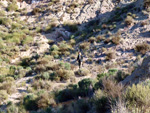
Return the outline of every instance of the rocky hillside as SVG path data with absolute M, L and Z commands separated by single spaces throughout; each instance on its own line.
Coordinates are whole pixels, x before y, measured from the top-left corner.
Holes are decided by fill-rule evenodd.
M 150 104 L 149 65 L 150 43 L 150 0 L 79 0 L 59 0 L 39 1 L 33 0 L 17 1 L 13 0 L 9 1 L 0 1 L 0 86 L 0 113 L 27 113 L 31 112 L 52 113 L 105 113 L 109 112 L 122 113 L 131 113 L 138 112 L 147 113 L 150 109 Z M 78 54 L 78 50 L 80 50 L 83 56 L 83 65 L 79 70 L 78 63 L 76 60 Z

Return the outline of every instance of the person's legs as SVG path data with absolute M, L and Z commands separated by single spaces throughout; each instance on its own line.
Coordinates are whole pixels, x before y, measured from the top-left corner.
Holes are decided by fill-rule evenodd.
M 80 69 L 81 63 L 80 59 L 78 62 L 79 67 Z

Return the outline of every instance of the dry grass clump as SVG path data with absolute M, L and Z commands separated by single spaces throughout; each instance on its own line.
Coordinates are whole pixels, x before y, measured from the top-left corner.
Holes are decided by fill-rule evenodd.
M 106 24 L 102 24 L 102 28 L 105 29 L 107 28 L 107 25 Z
M 80 76 L 86 76 L 91 72 L 89 70 L 85 68 L 82 68 L 78 70 L 75 72 L 75 75 Z
M 125 24 L 128 26 L 132 24 L 133 22 L 133 18 L 131 16 L 127 16 L 125 20 Z
M 48 33 L 49 32 L 51 32 L 54 27 L 57 27 L 57 23 L 55 22 L 53 22 L 49 24 L 48 25 L 45 29 L 44 31 Z
M 106 60 L 110 60 L 115 58 L 116 56 L 114 51 L 108 51 L 106 54 Z
M 70 77 L 74 76 L 74 72 L 70 70 L 60 69 L 58 70 L 56 70 L 56 76 L 58 76 L 60 81 L 65 81 L 69 79 Z
M 103 79 L 102 83 L 104 88 L 104 92 L 106 92 L 110 98 L 117 99 L 119 98 L 120 100 L 122 97 L 122 93 L 123 89 L 122 85 L 118 84 L 113 81 L 109 79 Z
M 9 81 L 5 81 L 7 82 L 0 83 L 0 90 L 7 90 L 5 91 L 9 94 L 11 94 L 15 91 L 15 87 L 14 82 Z
M 80 44 L 80 48 L 84 50 L 88 50 L 90 46 L 90 43 L 88 42 L 84 42 Z
M 43 108 L 44 109 L 48 107 L 48 106 L 52 106 L 56 105 L 56 103 L 54 99 L 55 98 L 53 94 L 45 93 L 42 94 L 38 97 L 37 102 L 38 108 Z
M 35 8 L 32 10 L 32 14 L 35 15 L 41 12 L 40 8 Z
M 52 86 L 51 81 L 41 80 L 34 80 L 32 84 L 32 86 L 35 90 L 39 90 L 44 89 L 48 91 L 51 90 Z
M 91 37 L 87 40 L 91 43 L 93 43 L 97 40 L 96 39 L 95 37 Z
M 142 43 L 144 44 L 140 44 L 136 45 L 135 49 L 138 53 L 139 52 L 143 54 L 147 54 L 145 53 L 148 52 L 150 49 L 150 45 L 146 43 Z
M 145 21 L 141 22 L 141 24 L 142 26 L 149 25 L 149 22 L 148 21 Z
M 100 35 L 99 34 L 96 38 L 97 42 L 99 42 L 105 39 L 105 37 Z
M 116 45 L 120 44 L 120 40 L 121 40 L 120 36 L 116 35 L 117 36 L 112 37 L 112 43 Z

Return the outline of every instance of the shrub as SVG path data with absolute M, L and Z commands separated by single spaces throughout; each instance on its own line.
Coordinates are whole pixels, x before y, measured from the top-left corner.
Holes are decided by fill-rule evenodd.
M 11 28 L 12 29 L 20 28 L 21 26 L 21 24 L 16 23 L 12 23 Z
M 120 38 L 121 40 L 120 36 L 114 36 L 112 39 L 112 43 L 116 44 L 117 46 L 120 42 Z
M 8 108 L 6 109 L 7 113 L 18 113 L 19 112 L 18 107 L 14 104 L 12 104 L 6 107 Z
M 116 99 L 117 99 L 117 100 L 122 98 L 122 92 L 123 88 L 122 85 L 118 84 L 113 81 L 109 79 L 103 79 L 102 83 L 104 87 L 104 91 L 107 95 L 108 94 L 109 97 L 108 98 L 113 100 Z
M 8 94 L 7 94 L 6 90 L 0 90 L 0 98 L 1 102 L 0 100 L 0 104 L 1 106 L 2 102 L 8 98 Z
M 37 102 L 38 108 L 46 108 L 51 105 L 51 106 L 56 104 L 55 99 L 54 101 L 54 96 L 53 95 L 46 92 L 46 93 L 41 94 L 37 99 Z
M 32 43 L 33 39 L 33 37 L 29 36 L 27 36 L 22 42 L 23 46 L 24 45 L 31 43 Z
M 44 80 L 48 80 L 50 77 L 48 72 L 44 72 L 42 75 L 42 77 Z
M 96 39 L 95 37 L 91 37 L 87 40 L 91 43 L 93 43 L 97 40 Z
M 65 81 L 69 79 L 70 77 L 74 76 L 74 72 L 72 71 L 61 69 L 60 69 L 56 71 L 56 75 L 60 78 L 60 81 L 64 81 L 65 79 Z
M 131 25 L 133 22 L 133 18 L 131 16 L 127 16 L 127 18 L 125 20 L 125 24 L 127 25 Z
M 6 15 L 4 10 L 1 10 L 0 16 L 5 16 Z
M 90 105 L 88 101 L 83 99 L 80 99 L 74 103 L 76 107 L 76 111 L 79 113 L 87 113 L 90 109 Z
M 34 80 L 32 84 L 32 87 L 37 90 L 43 89 L 47 90 L 51 90 L 51 81 L 47 81 L 39 80 Z
M 65 89 L 61 91 L 60 90 L 57 96 L 57 100 L 60 102 L 63 102 L 74 99 L 75 98 L 74 94 L 75 95 L 74 91 L 70 89 Z
M 114 77 L 117 82 L 119 83 L 119 82 L 124 80 L 128 75 L 124 72 L 120 70 L 119 70 L 115 76 L 116 77 Z
M 71 51 L 72 47 L 71 46 L 64 42 L 60 42 L 62 43 L 59 43 L 59 52 L 60 50 L 61 54 L 65 54 L 68 50 L 68 53 L 70 49 Z
M 100 35 L 99 34 L 96 38 L 97 42 L 99 42 L 105 39 L 105 37 Z
M 110 108 L 109 103 L 109 101 L 107 97 L 106 96 L 102 96 L 102 97 L 96 100 L 95 103 L 95 108 L 98 113 L 104 113 Z
M 73 47 L 76 43 L 77 42 L 73 39 L 72 40 L 71 38 L 70 43 Z
M 70 63 L 68 63 L 60 62 L 60 66 L 67 70 L 70 70 L 71 68 L 71 67 Z
M 6 90 L 8 94 L 12 94 L 15 90 L 15 84 L 13 82 L 9 81 L 1 83 L 0 84 L 0 90 Z
M 59 47 L 58 46 L 54 44 L 51 48 L 51 51 L 58 51 L 59 49 Z
M 69 22 L 64 22 L 63 26 L 69 31 L 71 32 L 75 32 L 79 30 L 78 29 L 77 23 Z
M 9 11 L 14 11 L 18 10 L 18 7 L 16 2 L 11 2 L 13 3 L 9 3 L 7 9 Z
M 84 79 L 78 82 L 80 93 L 80 95 L 85 96 L 87 96 L 89 92 L 88 92 L 90 87 L 92 86 L 93 87 L 95 83 L 95 81 L 89 78 L 85 78 L 87 79 Z M 93 92 L 92 91 L 92 93 L 93 93 Z
M 9 18 L 0 17 L 0 25 L 6 25 L 7 26 L 11 24 L 12 22 L 13 21 Z
M 139 52 L 143 54 L 147 54 L 145 53 L 150 50 L 150 48 L 149 44 L 145 43 L 141 44 L 136 45 L 135 49 L 138 53 Z
M 40 8 L 35 8 L 32 10 L 32 14 L 35 15 L 41 12 Z
M 44 31 L 47 32 L 51 32 L 53 28 L 57 26 L 57 23 L 53 22 L 54 23 L 51 23 L 46 27 Z
M 37 96 L 32 94 L 28 95 L 27 94 L 24 98 L 23 104 L 27 110 L 37 110 L 38 108 L 38 106 L 36 102 Z
M 89 70 L 85 68 L 82 68 L 78 70 L 75 72 L 75 75 L 80 76 L 86 76 L 91 72 Z
M 148 86 L 144 86 L 139 84 L 135 85 L 134 84 L 128 88 L 125 94 L 125 98 L 128 103 L 128 106 L 131 107 L 137 107 L 141 109 L 142 112 L 143 110 L 146 111 L 146 109 L 150 107 L 150 88 Z
M 106 53 L 106 60 L 110 60 L 115 58 L 115 53 L 112 51 L 110 51 Z
M 80 48 L 84 50 L 88 50 L 90 46 L 90 43 L 88 42 L 84 42 L 80 44 Z

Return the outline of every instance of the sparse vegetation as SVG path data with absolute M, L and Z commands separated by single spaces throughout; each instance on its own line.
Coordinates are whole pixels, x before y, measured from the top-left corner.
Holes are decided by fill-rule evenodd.
M 144 54 L 149 51 L 150 47 L 149 44 L 145 43 L 141 44 L 136 45 L 135 49 L 136 51 L 141 53 Z
M 10 11 L 14 11 L 18 10 L 18 7 L 16 2 L 14 0 L 13 2 L 8 4 L 7 10 Z
M 133 22 L 133 18 L 131 16 L 127 16 L 125 20 L 125 24 L 127 25 L 131 25 Z
M 136 68 L 141 64 L 141 60 L 149 55 L 149 49 L 150 51 L 148 36 L 149 38 L 149 24 L 150 0 L 144 0 L 144 6 L 139 6 L 138 1 L 126 4 L 126 0 L 123 5 L 119 5 L 120 0 L 110 3 L 101 4 L 101 8 L 97 10 L 97 2 L 93 0 L 88 0 L 84 2 L 80 1 L 69 1 L 63 2 L 59 0 L 51 0 L 43 3 L 39 2 L 31 5 L 30 2 L 27 6 L 22 3 L 18 4 L 16 0 L 9 0 L 6 2 L 0 1 L 1 10 L 0 17 L 0 112 L 15 113 L 19 112 L 24 113 L 32 112 L 49 113 L 57 112 L 58 113 L 100 113 L 105 112 L 134 113 L 138 112 L 143 113 L 149 112 L 150 106 L 149 98 L 150 88 L 150 84 L 149 79 L 145 80 L 145 74 L 149 74 L 149 71 L 145 71 L 145 67 L 141 67 L 141 69 L 144 73 L 141 72 L 142 80 L 139 76 L 125 84 L 124 85 L 124 80 L 126 80 L 136 72 Z M 78 62 L 76 61 L 78 54 L 78 50 L 80 50 L 83 56 L 82 68 L 78 69 Z M 135 83 L 136 81 L 136 85 L 129 85 Z M 136 56 L 140 55 L 140 59 Z M 114 7 L 109 8 L 110 5 Z M 5 111 L 1 110 L 2 107 Z M 86 14 L 87 11 L 90 14 Z M 142 55 L 137 52 L 144 54 Z
M 114 51 L 108 51 L 106 54 L 106 60 L 110 60 L 115 58 L 115 56 L 116 56 Z

